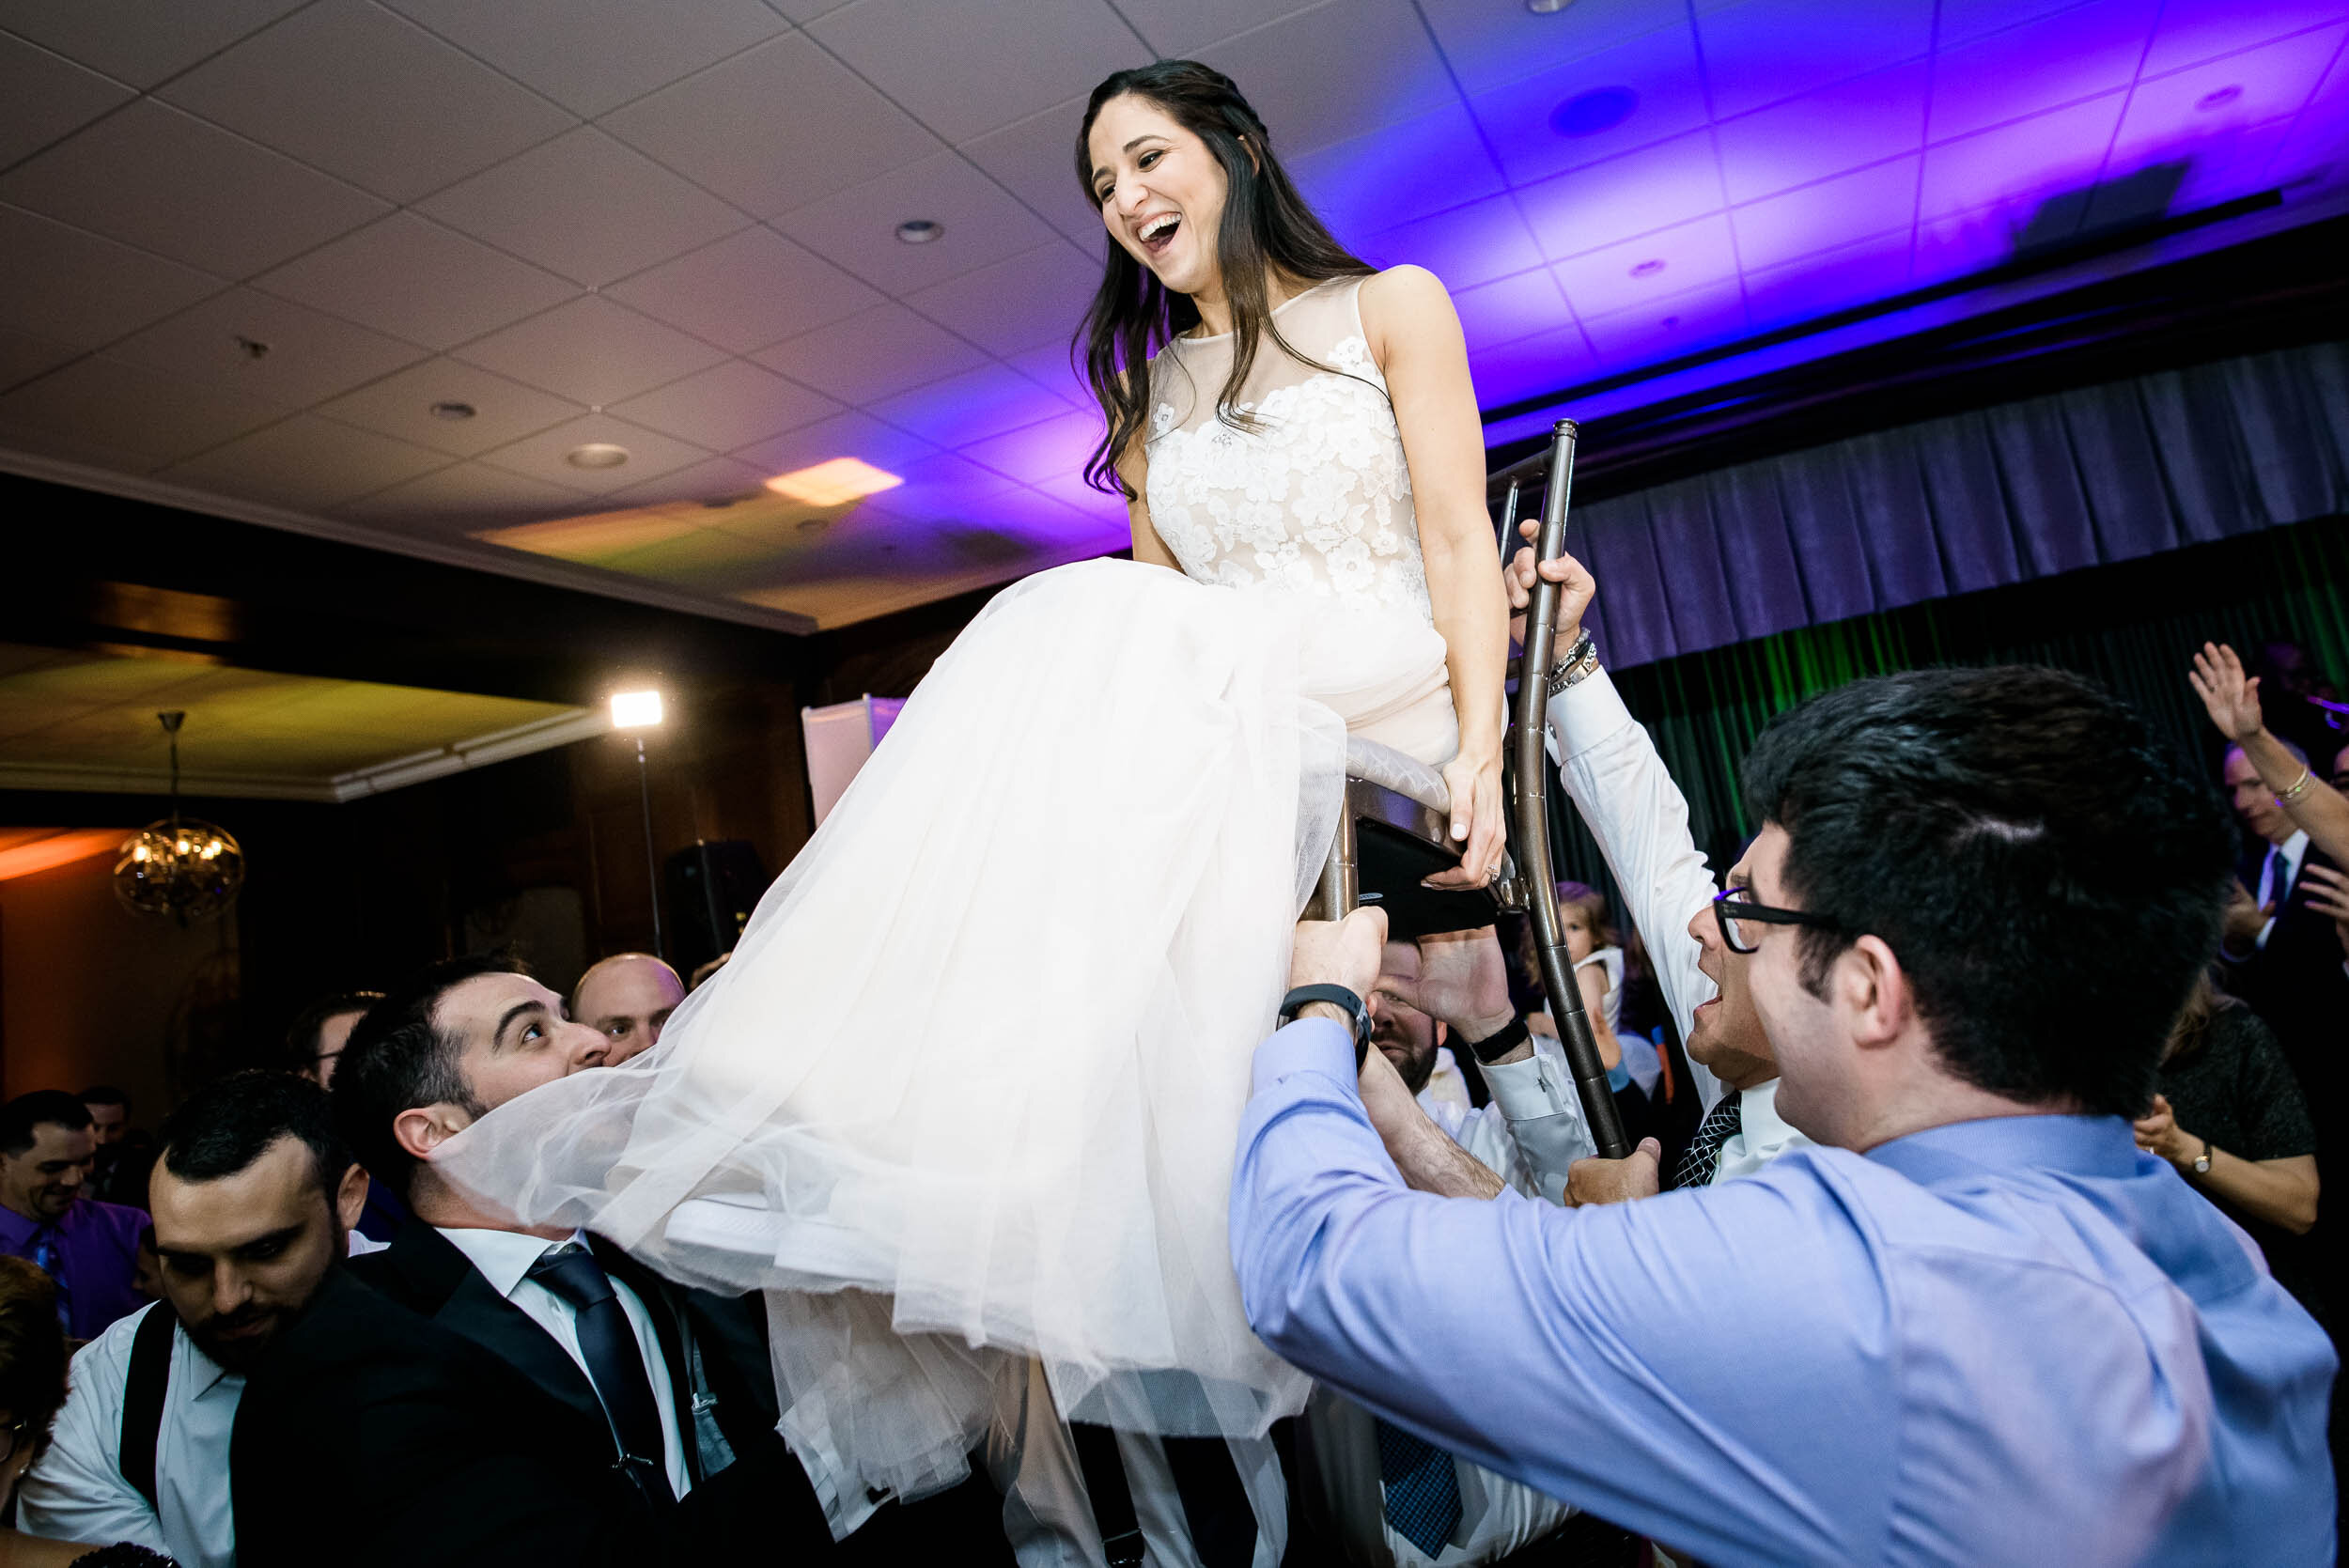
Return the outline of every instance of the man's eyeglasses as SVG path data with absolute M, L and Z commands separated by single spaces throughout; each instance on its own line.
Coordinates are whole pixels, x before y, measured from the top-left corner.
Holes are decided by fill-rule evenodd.
M 1716 893 L 1711 907 L 1725 944 L 1734 952 L 1745 955 L 1756 953 L 1764 925 L 1782 925 L 1805 926 L 1840 932 L 1842 924 L 1827 915 L 1759 905 L 1733 896 L 1747 890 L 1733 886 Z

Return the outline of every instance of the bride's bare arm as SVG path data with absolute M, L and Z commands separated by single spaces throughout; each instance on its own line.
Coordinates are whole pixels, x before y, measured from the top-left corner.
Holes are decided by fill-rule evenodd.
M 1116 466 L 1119 475 L 1133 493 L 1128 504 L 1133 559 L 1137 562 L 1181 570 L 1179 563 L 1155 531 L 1146 502 L 1146 456 L 1140 437 L 1129 442 Z
M 1461 870 L 1431 880 L 1439 884 L 1476 885 L 1498 867 L 1503 846 L 1501 764 L 1507 611 L 1493 528 L 1486 507 L 1486 455 L 1461 326 L 1442 283 L 1425 269 L 1403 265 L 1365 282 L 1359 298 L 1369 346 L 1386 379 L 1408 467 L 1435 626 L 1446 641 L 1451 686 L 1460 728 L 1460 755 L 1443 770 L 1454 800 L 1453 837 L 1464 846 Z

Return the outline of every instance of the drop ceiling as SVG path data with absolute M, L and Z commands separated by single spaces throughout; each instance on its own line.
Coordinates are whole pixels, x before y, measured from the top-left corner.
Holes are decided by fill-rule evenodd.
M 246 670 L 206 660 L 140 651 L 69 651 L 0 644 L 0 789 L 54 789 L 162 794 L 170 784 L 169 748 L 157 713 L 175 709 L 186 715 L 179 739 L 183 791 L 196 796 L 346 800 L 610 732 L 609 717 L 600 711 L 510 698 Z
M 2349 183 L 2349 0 L 1578 0 L 1548 15 L 1510 0 L 12 0 L 0 10 L 0 467 L 789 630 L 835 626 L 1124 545 L 1122 509 L 1081 485 L 1096 419 L 1065 358 L 1103 241 L 1068 166 L 1082 95 L 1106 72 L 1161 55 L 1194 54 L 1235 75 L 1337 234 L 1374 262 L 1427 264 L 1453 287 L 1488 411 L 1608 381 L 1611 408 L 1640 398 L 1641 370 L 1960 278 L 2118 220 L 2210 210 L 2271 192 L 2267 228 L 2337 211 Z M 795 512 L 758 499 L 768 478 L 846 457 L 905 481 L 852 503 Z M 593 442 L 625 449 L 620 466 L 583 470 L 567 455 Z M 912 219 L 943 225 L 931 244 L 897 239 Z

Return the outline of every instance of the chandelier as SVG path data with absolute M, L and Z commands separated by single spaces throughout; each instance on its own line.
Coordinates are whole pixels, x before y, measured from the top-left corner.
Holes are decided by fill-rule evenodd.
M 151 824 L 122 843 L 112 881 L 118 900 L 133 911 L 171 916 L 180 924 L 217 918 L 231 905 L 244 878 L 244 855 L 235 837 L 216 826 L 193 818 L 183 818 L 179 808 L 179 767 L 176 738 L 186 715 L 177 709 L 157 714 L 170 745 L 170 817 Z

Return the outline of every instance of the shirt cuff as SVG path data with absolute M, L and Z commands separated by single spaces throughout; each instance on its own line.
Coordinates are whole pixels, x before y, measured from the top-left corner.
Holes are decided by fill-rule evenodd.
M 1561 764 L 1587 751 L 1635 722 L 1603 666 L 1585 679 L 1550 697 L 1547 709 L 1548 725 L 1557 739 Z
M 1545 1072 L 1538 1048 L 1533 1055 L 1518 1062 L 1491 1065 L 1480 1065 L 1493 1102 L 1501 1107 L 1504 1118 L 1513 1125 L 1562 1113 L 1564 1109 L 1559 1102 Z
M 1253 1060 L 1252 1093 L 1260 1094 L 1285 1078 L 1300 1072 L 1318 1072 L 1358 1092 L 1359 1079 L 1355 1063 L 1354 1036 L 1351 1031 L 1329 1017 L 1301 1017 L 1278 1030 L 1259 1046 Z

